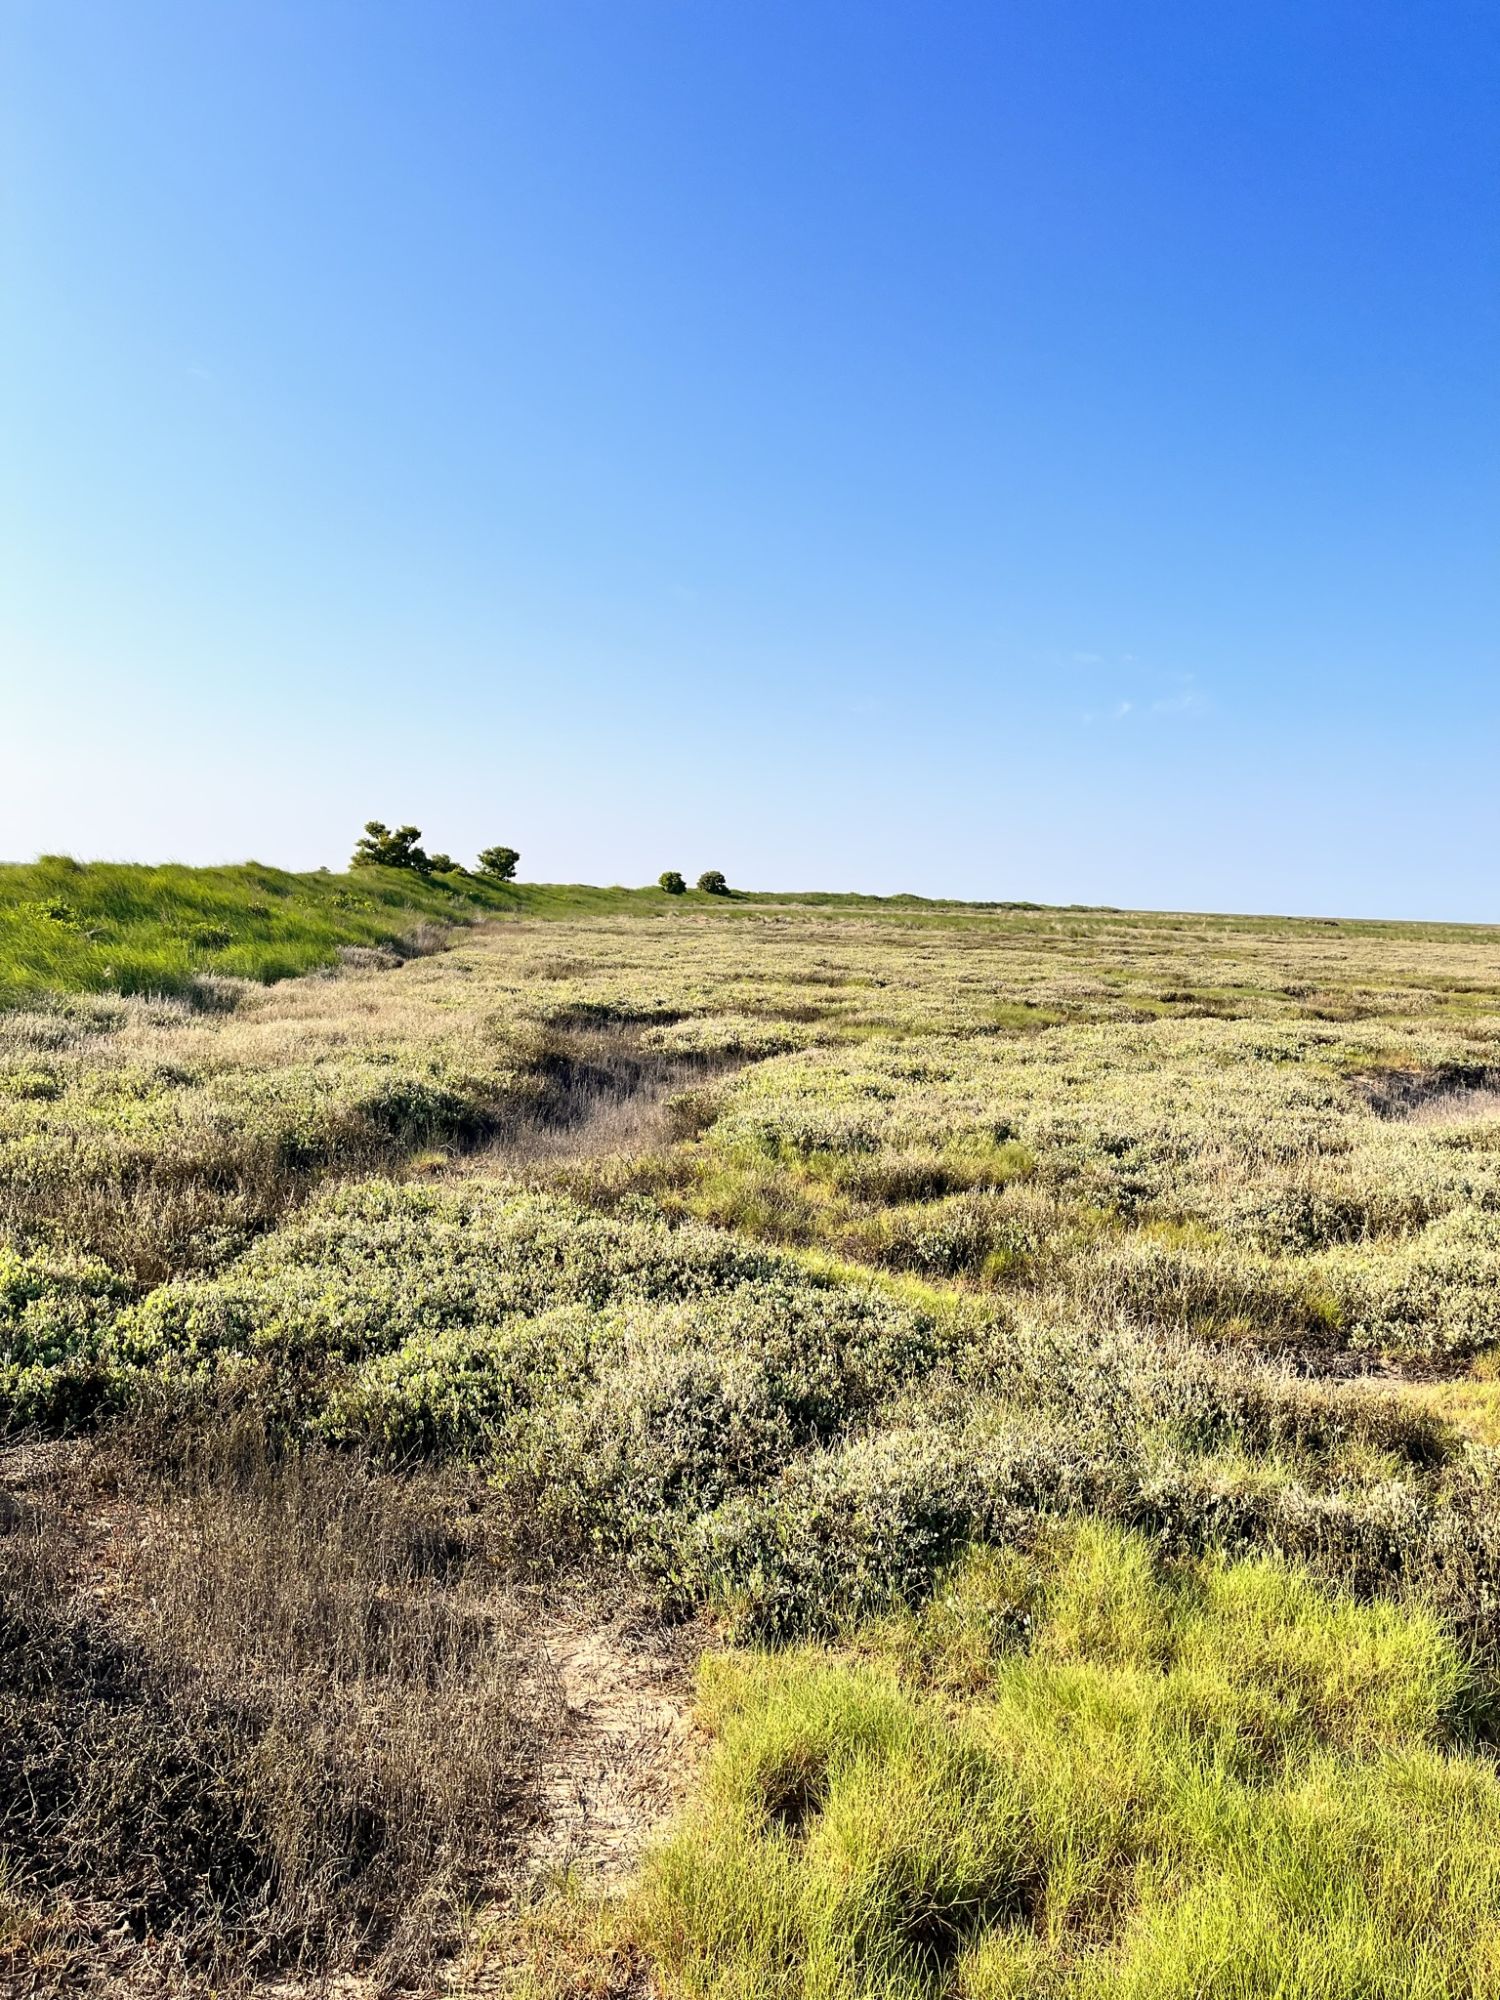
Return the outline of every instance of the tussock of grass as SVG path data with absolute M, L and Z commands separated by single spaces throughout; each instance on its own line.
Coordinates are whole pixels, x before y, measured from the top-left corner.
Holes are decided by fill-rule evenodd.
M 1455 1380 L 1405 1385 L 1402 1392 L 1405 1400 L 1418 1410 L 1452 1426 L 1456 1432 L 1486 1447 L 1500 1448 L 1500 1382 L 1492 1378 L 1480 1380 L 1461 1378 Z
M 857 1996 L 1181 1996 L 1484 1993 L 1500 1959 L 1500 1801 L 1488 1765 L 1460 1748 L 1471 1677 L 1430 1616 L 1331 1600 L 1302 1575 L 1273 1564 L 1212 1562 L 1159 1572 L 1146 1543 L 1093 1527 L 1055 1537 L 1027 1561 L 976 1551 L 920 1618 L 885 1629 L 860 1660 L 819 1652 L 723 1657 L 706 1665 L 702 1711 L 717 1740 L 698 1807 L 652 1864 L 622 1927 L 661 1966 L 664 1993 L 713 1998 Z

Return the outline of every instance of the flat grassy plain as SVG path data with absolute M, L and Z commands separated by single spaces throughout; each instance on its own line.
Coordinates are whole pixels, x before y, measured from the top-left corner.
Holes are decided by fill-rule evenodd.
M 903 2000 L 1492 1994 L 1500 1985 L 1500 1421 L 1500 930 L 890 902 L 535 889 L 349 911 L 333 878 L 290 878 L 309 958 L 176 961 L 158 990 L 105 990 L 95 960 L 15 960 L 0 1030 L 0 1982 L 25 1992 L 308 1991 L 337 1973 L 362 1990 Z M 623 1741 L 616 1697 L 649 1669 L 656 1725 Z M 398 954 L 402 926 L 457 916 L 443 948 Z

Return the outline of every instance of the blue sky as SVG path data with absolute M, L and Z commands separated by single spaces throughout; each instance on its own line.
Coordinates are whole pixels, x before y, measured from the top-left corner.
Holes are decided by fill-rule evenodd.
M 1500 918 L 1500 34 L 1486 4 L 1031 0 L 212 0 L 0 0 L 0 851 L 341 865 L 364 818 L 411 819 L 457 855 L 499 839 L 521 848 L 525 877 L 630 882 L 718 865 L 736 882 L 1181 907 Z

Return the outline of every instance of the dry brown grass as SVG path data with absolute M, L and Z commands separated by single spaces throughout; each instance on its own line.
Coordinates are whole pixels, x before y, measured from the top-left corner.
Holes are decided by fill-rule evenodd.
M 455 1483 L 390 1478 L 325 1453 L 279 1459 L 250 1427 L 206 1440 L 149 1479 L 116 1444 L 91 1474 L 33 1486 L 0 1543 L 0 1848 L 7 1852 L 8 1934 L 37 1991 L 230 1990 L 274 1971 L 315 1973 L 358 1964 L 376 1989 L 430 1984 L 437 1962 L 457 1946 L 466 1908 L 501 1893 L 532 1810 L 538 1758 L 559 1710 L 557 1685 L 539 1640 L 536 1607 L 499 1581 L 482 1517 Z
M 713 1114 L 702 1106 L 702 1090 L 712 1079 L 742 1065 L 716 1056 L 672 1056 L 644 1044 L 638 1028 L 614 1025 L 552 1026 L 537 1040 L 534 1057 L 538 1088 L 527 1100 L 519 1100 L 489 1140 L 458 1155 L 466 1171 L 485 1173 L 522 1171 L 530 1167 L 634 1156 L 672 1143 Z

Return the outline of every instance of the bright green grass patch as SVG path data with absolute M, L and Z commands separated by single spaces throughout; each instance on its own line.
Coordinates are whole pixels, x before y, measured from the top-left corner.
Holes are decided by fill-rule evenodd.
M 1412 1405 L 1452 1426 L 1458 1432 L 1485 1446 L 1500 1447 L 1500 1380 L 1461 1378 L 1454 1380 L 1399 1385 L 1397 1392 Z
M 0 1003 L 55 991 L 184 992 L 209 973 L 269 982 L 333 962 L 341 945 L 386 945 L 425 921 L 465 922 L 503 904 L 495 893 L 470 879 L 420 877 L 404 871 L 368 870 L 346 875 L 297 875 L 254 864 L 217 868 L 74 862 L 51 856 L 34 864 L 0 866 Z
M 649 1868 L 623 1923 L 656 1964 L 663 1993 L 712 2000 L 926 2000 L 949 1994 L 977 2000 L 1109 2000 L 1477 1995 L 1494 1991 L 1500 1968 L 1500 1792 L 1491 1765 L 1459 1748 L 1473 1687 L 1457 1653 L 1426 1614 L 1336 1600 L 1281 1564 L 1210 1561 L 1161 1570 L 1142 1541 L 1095 1526 L 1060 1532 L 1040 1555 L 975 1551 L 924 1613 L 875 1631 L 861 1657 L 810 1650 L 711 1659 L 704 1668 L 701 1711 L 716 1740 L 697 1807 Z

